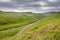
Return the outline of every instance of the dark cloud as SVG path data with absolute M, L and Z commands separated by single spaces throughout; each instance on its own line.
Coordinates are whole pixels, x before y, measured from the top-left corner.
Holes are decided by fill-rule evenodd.
M 10 8 L 18 10 L 23 9 L 23 10 L 27 10 L 31 11 L 31 10 L 35 12 L 40 12 L 51 11 L 56 10 L 60 10 L 60 0 L 57 0 L 57 2 L 53 1 L 45 0 L 11 0 L 11 2 L 0 2 L 0 9 L 1 7 L 10 9 Z M 52 7 L 51 9 L 49 8 Z M 40 2 L 41 2 L 41 3 L 40 4 Z M 46 8 L 45 9 L 45 7 L 46 7 Z M 47 9 L 47 7 L 48 7 L 48 8 Z
M 11 3 L 1 3 L 0 1 L 0 7 L 5 7 L 12 8 L 16 7 Z

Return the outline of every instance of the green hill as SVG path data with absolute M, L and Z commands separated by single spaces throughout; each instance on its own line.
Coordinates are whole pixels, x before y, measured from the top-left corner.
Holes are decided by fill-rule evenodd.
M 60 12 L 51 13 L 51 15 L 49 16 L 46 15 L 46 17 L 43 15 L 42 14 L 35 14 L 36 13 L 26 12 L 26 13 L 9 13 L 9 14 L 8 13 L 5 13 L 0 15 L 7 15 L 3 17 L 1 16 L 0 17 L 3 18 L 2 20 L 4 19 L 5 20 L 6 19 L 7 20 L 9 18 L 9 21 L 7 21 L 8 23 L 7 24 L 1 24 L 0 29 L 1 31 L 0 31 L 0 40 L 60 40 Z M 26 27 L 23 27 L 24 25 L 28 25 L 28 24 L 34 23 L 34 24 L 28 27 L 27 29 L 21 29 Z M 15 21 L 14 22 L 12 21 L 12 22 L 8 22 L 12 20 L 10 18 L 12 18 L 13 20 L 17 18 L 17 21 Z M 20 31 L 23 31 L 21 35 L 19 34 Z M 23 21 L 20 21 L 23 20 Z M 18 33 L 18 36 L 17 33 Z M 6 17 L 6 16 L 8 16 Z M 23 23 L 21 24 L 21 23 Z M 21 26 L 23 26 L 21 27 Z M 49 15 L 49 14 L 48 15 Z M 8 18 L 7 17 L 8 17 Z M 45 18 L 44 18 L 45 17 Z M 5 18 L 5 19 L 4 18 Z M 7 19 L 6 18 L 7 18 Z M 19 19 L 20 18 L 20 19 Z M 28 20 L 27 19 L 28 19 Z M 2 22 L 2 21 L 1 21 Z M 18 21 L 18 22 L 17 22 Z M 3 22 L 4 23 L 4 22 Z M 35 22 L 35 23 L 34 23 Z M 24 30 L 24 31 L 23 30 Z
M 25 29 L 25 33 L 24 31 L 22 35 L 20 35 L 20 40 L 60 40 L 60 13 L 55 13 L 54 15 L 47 17 L 42 20 L 39 21 L 32 26 L 30 27 L 26 30 Z
M 29 12 L 28 14 L 28 12 L 24 13 L 12 13 L 0 12 L 0 30 L 3 30 L 11 28 L 17 27 L 29 24 L 30 23 L 32 23 L 43 18 L 44 16 L 41 15 L 43 14 L 37 14 Z M 8 26 L 9 26 L 9 27 L 8 28 Z
M 45 16 L 42 16 L 40 13 L 40 15 L 33 13 L 6 13 L 2 12 L 1 14 L 0 12 L 0 25 L 10 24 L 13 23 L 11 24 L 15 23 L 19 23 L 27 21 L 33 21 L 34 20 L 35 21 L 40 19 Z
M 39 14 L 28 12 L 17 13 L 11 12 L 0 12 L 0 40 L 4 39 L 5 40 L 4 38 L 11 37 L 13 36 L 18 32 L 26 25 L 30 24 L 36 21 L 43 19 L 45 16 L 41 14 Z

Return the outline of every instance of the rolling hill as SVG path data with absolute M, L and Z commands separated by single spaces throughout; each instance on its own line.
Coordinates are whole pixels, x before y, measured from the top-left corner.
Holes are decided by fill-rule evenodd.
M 0 12 L 0 40 L 4 39 L 5 40 L 4 38 L 11 37 L 15 35 L 16 35 L 16 33 L 20 31 L 24 26 L 30 24 L 39 20 L 43 19 L 45 16 L 41 14 L 38 14 L 30 12 L 24 12 L 20 13 L 8 12 Z
M 0 40 L 60 40 L 60 12 L 51 13 L 51 15 L 48 14 L 49 16 L 46 15 L 44 16 L 44 15 L 41 14 L 37 14 L 37 15 L 36 14 L 32 15 L 32 13 L 24 13 L 19 15 L 24 15 L 25 18 L 25 15 L 27 15 L 28 16 L 29 15 L 29 17 L 31 17 L 31 16 L 35 16 L 33 19 L 35 20 L 32 22 L 33 24 L 30 23 L 29 25 L 27 24 L 27 26 L 24 26 L 24 27 L 17 27 L 15 28 L 14 27 L 10 29 L 4 30 L 0 32 Z M 15 15 L 18 15 L 19 13 Z M 38 15 L 40 16 L 38 17 Z M 12 24 L 14 24 L 13 22 Z M 25 20 L 24 18 L 23 19 Z M 36 21 L 35 18 L 36 18 Z M 14 13 L 13 13 L 14 14 Z M 9 14 L 10 15 L 10 14 Z M 31 14 L 31 15 L 30 14 Z M 36 16 L 35 16 L 36 15 Z M 37 16 L 37 17 L 36 16 Z M 46 16 L 46 17 L 45 16 Z M 45 17 L 45 18 L 44 18 Z M 29 18 L 30 19 L 30 18 Z M 23 22 L 22 22 L 23 23 Z M 10 24 L 10 23 L 9 23 Z M 6 25 L 6 24 L 5 25 Z
M 24 31 L 26 32 L 23 32 L 20 36 L 19 40 L 60 40 L 60 13 L 55 13 L 54 15 L 47 17 L 42 20 L 39 21 L 33 25 L 29 27 L 29 28 Z
M 29 12 L 21 13 L 12 13 L 0 12 L 0 30 L 3 30 L 16 27 L 22 26 L 27 24 L 32 23 L 43 18 L 44 16 L 41 15 L 43 14 L 37 14 Z M 8 28 L 8 26 L 9 26 L 9 27 Z

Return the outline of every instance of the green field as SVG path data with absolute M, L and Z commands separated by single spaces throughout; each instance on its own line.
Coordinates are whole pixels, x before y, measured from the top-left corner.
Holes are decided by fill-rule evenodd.
M 38 20 L 40 20 L 45 17 L 44 15 L 40 14 L 33 13 L 29 12 L 20 13 L 16 13 L 4 12 L 0 12 L 0 40 L 5 38 L 13 36 L 19 31 L 26 25 L 30 24 L 37 21 Z
M 43 14 L 45 15 L 41 14 L 38 14 L 29 12 L 19 13 L 11 13 L 1 12 L 0 15 L 0 40 L 60 40 L 60 12 L 56 12 L 49 14 L 51 13 L 47 14 Z M 27 27 L 26 25 L 28 25 L 31 24 L 33 25 L 31 25 Z M 33 24 L 31 23 L 35 23 Z M 49 15 L 49 16 L 48 17 L 48 15 Z
M 21 34 L 19 39 L 22 40 L 60 40 L 60 13 L 55 13 L 54 15 L 47 17 L 42 20 L 39 21 L 30 27 L 24 32 L 23 32 L 22 36 Z
M 40 15 L 32 13 L 6 13 L 2 12 L 1 14 L 0 12 L 0 30 L 4 30 L 17 27 L 22 26 L 27 24 L 32 23 L 43 18 L 43 17 L 40 13 Z M 40 17 L 41 17 L 41 18 L 40 19 Z M 9 26 L 9 27 L 8 28 L 8 26 Z

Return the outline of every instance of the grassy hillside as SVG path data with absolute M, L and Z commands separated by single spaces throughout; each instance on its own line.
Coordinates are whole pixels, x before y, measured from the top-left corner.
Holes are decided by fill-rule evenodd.
M 14 14 L 14 13 L 9 13 L 10 16 L 12 16 L 12 19 L 14 17 L 16 18 L 15 16 L 18 15 L 18 17 L 21 15 L 21 16 L 24 16 L 22 19 L 24 19 L 24 22 L 21 22 L 19 21 L 19 22 L 16 22 L 14 21 L 14 23 L 11 22 L 11 23 L 9 22 L 9 24 L 1 24 L 1 28 L 2 28 L 2 25 L 3 25 L 5 28 L 7 28 L 5 31 L 3 28 L 2 31 L 0 31 L 0 40 L 60 40 L 60 13 L 58 12 L 57 13 L 53 13 L 53 14 L 51 13 L 51 15 L 44 18 L 44 16 L 40 14 L 33 14 L 29 12 L 29 13 L 20 13 L 20 15 L 19 15 L 19 13 L 16 14 L 16 13 Z M 36 23 L 29 27 L 27 29 L 23 31 L 23 33 L 21 35 L 20 34 L 17 35 L 17 33 L 19 33 L 20 32 L 20 30 L 22 31 L 22 28 L 24 28 L 24 27 L 19 27 L 20 26 L 22 25 L 22 26 L 37 21 Z M 26 20 L 29 19 L 28 21 L 25 21 L 25 19 L 24 19 L 25 18 L 25 16 L 28 16 L 28 18 L 26 17 Z M 6 14 L 8 15 L 7 13 L 4 14 L 5 16 Z M 14 27 L 10 25 L 14 25 Z M 15 16 L 12 16 L 12 15 L 15 15 Z M 31 20 L 30 22 L 29 20 Z M 38 22 L 37 20 L 39 20 Z M 22 23 L 21 25 L 20 23 Z M 25 23 L 25 24 L 22 24 Z M 30 17 L 32 17 L 30 18 Z M 32 21 L 32 20 L 34 20 Z M 26 22 L 28 22 L 26 23 Z M 6 26 L 8 26 L 6 27 Z M 10 27 L 8 28 L 8 27 Z M 9 17 L 9 16 L 8 16 Z M 19 18 L 18 19 L 19 19 Z M 20 18 L 21 19 L 21 18 Z M 44 18 L 44 19 L 43 18 Z M 40 19 L 41 19 L 41 20 Z M 10 20 L 9 21 L 10 21 Z M 18 27 L 17 27 L 18 26 Z M 9 29 L 10 28 L 10 29 Z M 19 36 L 20 35 L 20 36 Z
M 32 23 L 38 20 L 43 18 L 43 17 L 40 13 L 40 15 L 32 13 L 10 13 L 0 12 L 0 30 L 3 30 L 16 27 L 22 26 L 27 24 Z M 8 26 L 9 26 L 9 27 L 8 28 Z
M 36 21 L 44 18 L 45 16 L 41 14 L 37 14 L 29 12 L 19 13 L 11 13 L 7 12 L 9 13 L 5 12 L 0 12 L 0 40 L 4 39 L 5 40 L 4 38 L 11 37 L 13 36 L 23 28 L 23 26 L 28 25 L 26 24 L 30 24 Z
M 24 30 L 26 31 L 22 33 L 22 36 L 21 34 L 19 38 L 21 38 L 18 40 L 60 40 L 60 13 L 55 13 L 54 15 L 47 17 L 42 20 L 39 21 L 32 26 L 30 27 L 26 30 Z

